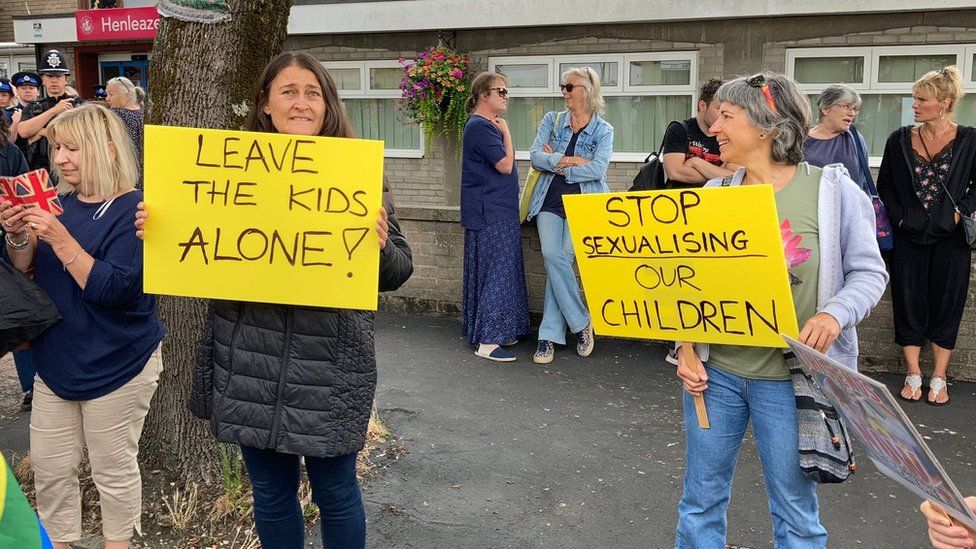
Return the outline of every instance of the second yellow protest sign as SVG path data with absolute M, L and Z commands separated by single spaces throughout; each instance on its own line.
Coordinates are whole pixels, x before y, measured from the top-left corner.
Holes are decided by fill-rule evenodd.
M 144 287 L 150 293 L 272 303 L 344 308 L 377 309 L 379 246 L 375 228 L 382 201 L 383 143 L 376 141 L 172 127 L 145 126 L 145 197 L 149 218 L 146 225 Z
M 797 323 L 772 188 L 767 185 L 616 194 L 569 195 L 564 201 L 589 310 L 597 334 L 637 338 L 776 347 L 785 347 L 779 333 L 797 334 Z

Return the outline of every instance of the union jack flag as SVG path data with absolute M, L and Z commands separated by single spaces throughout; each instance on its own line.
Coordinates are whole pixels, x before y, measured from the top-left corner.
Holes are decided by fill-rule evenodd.
M 37 206 L 56 215 L 60 215 L 63 211 L 60 201 L 55 190 L 50 184 L 49 174 L 44 168 L 13 177 L 0 177 L 0 197 L 16 205 L 23 205 L 27 208 Z

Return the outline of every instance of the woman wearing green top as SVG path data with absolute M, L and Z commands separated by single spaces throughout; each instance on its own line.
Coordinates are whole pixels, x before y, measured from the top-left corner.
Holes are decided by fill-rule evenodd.
M 867 316 L 884 291 L 888 279 L 875 237 L 874 213 L 869 199 L 839 167 L 816 168 L 802 161 L 802 150 L 810 118 L 810 105 L 794 81 L 782 75 L 766 73 L 730 81 L 719 88 L 720 116 L 709 132 L 717 136 L 722 161 L 742 166 L 732 177 L 730 185 L 769 184 L 773 186 L 795 308 L 801 328 L 798 339 L 854 369 L 858 361 L 855 325 Z M 762 464 L 776 547 L 825 548 L 827 535 L 819 519 L 816 484 L 801 472 L 797 447 L 798 433 L 794 393 L 782 349 L 723 345 L 696 345 L 694 356 L 679 355 L 678 374 L 685 388 L 686 468 L 675 547 L 725 547 L 726 515 L 737 456 L 747 425 L 751 422 Z M 697 426 L 693 396 L 704 395 L 711 425 L 708 431 Z

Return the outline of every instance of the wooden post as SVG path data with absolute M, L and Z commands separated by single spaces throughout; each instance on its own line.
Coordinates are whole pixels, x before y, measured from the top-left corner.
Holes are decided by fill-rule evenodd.
M 698 424 L 701 429 L 709 429 L 710 427 L 705 403 L 703 395 L 693 397 L 697 414 Z M 688 342 L 682 342 L 682 355 L 687 362 L 694 354 L 693 344 Z

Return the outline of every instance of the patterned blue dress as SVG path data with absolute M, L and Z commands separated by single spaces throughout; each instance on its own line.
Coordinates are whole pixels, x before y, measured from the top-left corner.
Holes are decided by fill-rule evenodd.
M 502 174 L 493 166 L 506 155 L 502 134 L 491 122 L 475 114 L 467 121 L 462 140 L 461 224 L 465 229 L 462 299 L 462 332 L 470 344 L 488 343 L 501 344 L 508 343 L 529 332 L 529 314 L 523 260 L 521 233 L 518 215 L 518 175 L 514 167 L 511 174 Z

